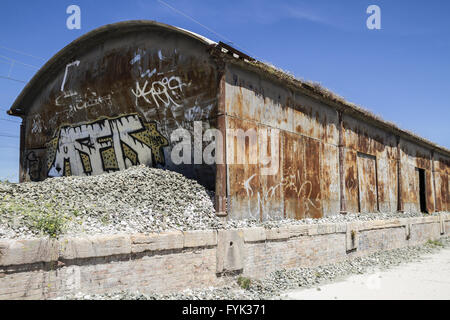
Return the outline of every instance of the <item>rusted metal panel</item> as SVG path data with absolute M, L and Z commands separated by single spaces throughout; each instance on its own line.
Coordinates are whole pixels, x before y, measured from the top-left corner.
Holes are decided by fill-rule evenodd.
M 229 117 L 227 120 L 227 145 L 228 189 L 228 197 L 230 201 L 229 217 L 233 219 L 246 219 L 261 220 L 261 202 L 262 196 L 259 165 L 259 146 L 256 139 L 252 143 L 250 138 L 245 138 L 243 145 L 237 136 L 233 134 L 237 130 L 242 130 L 242 132 L 250 134 L 258 132 L 258 127 L 252 122 L 242 120 Z
M 417 169 L 413 166 L 407 164 L 402 166 L 402 174 L 403 190 L 405 191 L 403 195 L 404 203 L 404 210 L 408 212 L 420 212 L 419 193 L 419 173 Z
M 377 157 L 376 161 L 377 177 L 377 187 L 379 210 L 382 212 L 395 212 L 397 209 L 397 188 L 398 184 L 397 177 L 398 177 L 397 170 L 397 161 L 394 159 L 390 160 L 389 158 L 383 157 Z
M 175 165 L 170 156 L 173 145 L 169 138 L 175 129 L 184 128 L 193 135 L 195 121 L 204 121 L 203 129 L 216 128 L 217 103 L 219 76 L 214 62 L 203 48 L 183 35 L 160 32 L 137 32 L 129 37 L 111 37 L 100 46 L 73 52 L 72 57 L 57 69 L 47 85 L 35 98 L 26 119 L 24 157 L 33 166 L 23 170 L 35 172 L 27 179 L 41 180 L 50 175 L 62 175 L 63 163 L 58 159 L 69 159 L 70 173 L 87 175 L 121 169 L 140 163 L 161 167 L 180 172 L 197 180 L 210 189 L 215 188 L 215 165 Z M 106 164 L 99 150 L 105 146 L 110 153 L 114 163 Z M 35 171 L 36 161 L 40 162 L 40 172 Z
M 260 154 L 259 156 L 260 162 L 259 166 L 260 170 L 261 196 L 261 220 L 276 219 L 282 218 L 284 214 L 283 187 L 283 148 L 282 139 L 279 135 L 278 129 L 275 129 L 264 126 L 258 126 L 258 132 L 261 133 L 258 137 L 258 142 Z M 261 141 L 266 138 L 264 137 L 267 136 L 267 141 Z M 273 170 L 269 170 L 269 168 L 273 168 Z M 272 171 L 270 172 L 262 172 L 265 171 Z
M 309 98 L 296 94 L 290 104 L 294 110 L 292 115 L 294 132 L 302 135 L 320 140 L 325 143 L 337 145 L 339 139 L 338 134 L 339 121 L 338 118 L 337 111 L 332 109 Z
M 284 148 L 283 165 L 283 185 L 282 183 L 284 198 L 284 215 L 286 218 L 297 219 L 303 219 L 305 216 L 305 209 L 303 200 L 301 197 L 302 193 L 302 187 L 306 179 L 304 172 L 305 168 L 304 151 L 304 141 L 301 136 L 287 132 L 283 132 L 283 144 Z
M 227 140 L 227 150 L 228 172 L 230 207 L 229 214 L 230 218 L 237 219 L 247 219 L 264 220 L 276 218 L 282 218 L 284 211 L 283 207 L 282 162 L 282 149 L 281 144 L 276 141 L 272 144 L 272 138 L 278 140 L 278 136 L 271 131 L 276 129 L 256 125 L 255 123 L 230 117 L 227 120 L 228 125 Z M 241 130 L 242 134 L 248 133 L 249 136 L 256 133 L 253 143 L 249 137 L 245 137 L 245 145 L 243 146 L 236 134 L 237 130 Z M 264 170 L 269 171 L 273 164 L 274 171 L 269 174 Z M 262 140 L 267 134 L 268 140 L 264 142 Z M 241 158 L 243 152 L 245 156 Z
M 419 212 L 420 210 L 420 197 L 419 176 L 418 169 L 425 169 L 425 188 L 426 208 L 429 213 L 439 209 L 442 203 L 441 199 L 442 195 L 438 190 L 440 191 L 437 181 L 440 177 L 436 176 L 436 172 L 432 172 L 434 166 L 440 163 L 429 159 L 434 157 L 430 151 L 409 141 L 401 140 L 400 147 L 402 171 L 402 196 L 405 208 L 406 211 Z
M 284 141 L 283 143 L 284 147 L 283 177 L 282 185 L 284 196 L 284 207 L 285 217 L 289 218 L 302 219 L 306 217 L 317 218 L 323 216 L 322 201 L 322 192 L 321 188 L 322 182 L 321 177 L 323 170 L 321 170 L 321 143 L 315 140 L 289 133 L 283 133 Z M 331 185 L 336 185 L 336 181 Z
M 438 171 L 445 174 L 450 175 L 450 159 L 449 159 L 438 153 L 435 153 L 434 159 L 434 163 L 435 171 Z
M 340 189 L 339 166 L 339 148 L 333 145 L 323 143 L 321 153 L 320 151 L 321 159 L 321 197 L 324 216 L 334 215 L 340 211 Z
M 396 138 L 393 136 L 381 130 L 359 120 L 347 115 L 343 115 L 343 123 L 345 130 L 344 142 L 346 147 L 357 151 L 366 154 L 374 155 L 378 158 L 383 157 L 390 159 L 396 159 Z
M 385 190 L 388 190 L 387 195 L 385 192 L 383 199 L 384 203 L 389 202 L 389 212 L 396 212 L 398 207 L 398 168 L 398 164 L 397 160 L 388 160 L 388 174 L 387 179 L 385 183 Z M 386 210 L 388 210 L 387 208 L 386 206 Z
M 425 173 L 425 179 L 426 187 L 425 185 L 426 191 L 426 205 L 428 213 L 432 213 L 435 211 L 434 196 L 434 190 L 432 178 L 432 173 L 430 170 L 426 170 Z
M 230 201 L 230 217 L 234 219 L 240 219 L 245 218 L 259 220 L 266 220 L 270 218 L 281 218 L 283 215 L 283 194 L 281 162 L 281 146 L 278 144 L 273 145 L 270 139 L 265 143 L 261 142 L 262 137 L 259 133 L 267 131 L 271 138 L 271 129 L 266 127 L 256 126 L 254 123 L 234 118 L 228 118 L 227 146 L 228 166 L 229 195 Z M 245 138 L 245 145 L 243 146 L 237 136 L 232 133 L 242 129 L 241 133 L 256 134 L 255 141 L 248 137 Z M 268 174 L 263 170 L 268 170 L 272 164 L 275 169 L 273 173 Z M 268 163 L 260 160 L 265 158 L 270 158 Z M 245 157 L 240 158 L 243 152 Z M 271 149 L 277 147 L 277 151 Z M 272 158 L 273 154 L 277 155 Z M 267 147 L 263 150 L 263 146 Z
M 263 79 L 256 75 L 230 66 L 229 70 L 227 70 L 226 105 L 226 111 L 228 115 L 245 120 L 251 120 L 261 124 L 287 131 L 292 131 L 292 109 L 288 107 L 288 98 L 291 93 L 281 86 L 276 85 Z
M 225 106 L 226 88 L 226 74 L 223 68 L 218 72 L 220 73 L 219 92 L 217 128 L 221 133 L 223 140 L 217 148 L 222 151 L 222 155 L 216 161 L 216 170 L 215 193 L 215 208 L 218 216 L 226 216 L 228 211 L 227 204 L 228 201 L 227 196 L 227 176 L 226 153 L 226 127 L 227 129 L 225 112 L 226 104 Z
M 444 211 L 446 210 L 446 206 L 442 199 L 442 193 L 446 194 L 445 193 L 445 190 L 443 193 L 442 188 L 442 184 L 443 182 L 441 178 L 441 173 L 437 171 L 434 175 L 435 181 L 435 187 L 436 197 L 435 202 L 436 208 L 434 209 L 438 212 Z
M 365 213 L 376 212 L 378 206 L 377 202 L 378 194 L 377 196 L 376 177 L 376 158 L 372 156 L 360 153 L 358 153 L 357 158 L 358 175 L 359 185 L 359 202 L 360 212 Z
M 443 192 L 446 194 L 447 206 L 446 211 L 449 212 L 450 210 L 450 176 L 448 175 L 446 175 L 447 185 L 446 192 Z
M 305 186 L 303 196 L 305 204 L 305 213 L 306 217 L 315 218 L 319 218 L 323 216 L 321 198 L 321 180 L 320 159 L 321 153 L 320 142 L 314 139 L 305 137 L 305 156 L 304 154 L 306 175 Z
M 359 212 L 358 189 L 359 188 L 358 181 L 357 156 L 357 152 L 346 148 L 344 155 L 344 177 L 345 181 L 344 198 L 346 211 L 351 212 Z
M 379 205 L 379 210 L 382 212 L 390 212 L 391 208 L 390 185 L 391 185 L 390 176 L 391 170 L 389 162 L 386 158 L 382 158 L 376 157 L 377 179 L 377 189 Z M 396 210 L 396 208 L 393 209 Z
M 436 185 L 436 195 L 437 193 L 436 202 L 436 211 L 448 211 L 450 210 L 449 201 L 450 196 L 449 193 L 449 179 L 447 175 L 442 173 L 437 172 L 435 173 Z

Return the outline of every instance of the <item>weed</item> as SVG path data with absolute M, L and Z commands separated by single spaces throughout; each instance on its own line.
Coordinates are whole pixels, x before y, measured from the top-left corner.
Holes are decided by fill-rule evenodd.
M 425 243 L 427 244 L 434 247 L 444 247 L 443 243 L 441 241 L 437 240 L 434 240 L 430 239 Z
M 248 290 L 250 288 L 251 280 L 250 278 L 239 276 L 237 280 L 238 285 L 242 288 L 246 290 Z

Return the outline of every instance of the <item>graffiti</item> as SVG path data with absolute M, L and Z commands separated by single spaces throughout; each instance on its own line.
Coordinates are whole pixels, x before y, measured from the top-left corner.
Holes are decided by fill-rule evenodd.
M 97 93 L 93 91 L 88 88 L 86 93 L 84 95 L 80 95 L 79 93 L 71 91 L 67 91 L 60 95 L 55 99 L 55 104 L 58 106 L 64 106 L 68 107 L 70 115 L 77 111 L 89 108 L 94 106 L 101 105 L 105 105 L 111 107 L 112 103 L 111 95 L 101 96 L 97 95 Z
M 36 114 L 32 119 L 32 124 L 31 131 L 33 134 L 40 133 L 42 132 L 43 126 L 43 122 L 40 114 Z
M 60 128 L 55 137 L 46 144 L 47 156 L 47 175 L 51 177 L 56 176 L 83 175 L 92 175 L 121 170 L 139 164 L 154 165 L 159 164 L 164 165 L 163 147 L 168 146 L 168 141 L 157 129 L 156 123 L 143 121 L 136 113 L 115 118 L 106 118 L 97 120 L 93 122 L 72 126 L 65 126 Z
M 145 102 L 149 104 L 154 104 L 157 108 L 161 108 L 161 104 L 166 108 L 173 106 L 179 107 L 181 102 L 182 96 L 183 87 L 188 85 L 183 83 L 179 77 L 173 76 L 169 78 L 165 77 L 160 80 L 152 82 L 151 86 L 147 79 L 142 86 L 139 81 L 136 81 L 136 90 L 130 89 L 135 97 L 136 106 L 139 105 L 139 99 L 143 98 Z
M 25 163 L 26 172 L 29 177 L 31 181 L 39 181 L 40 179 L 41 165 L 41 161 L 34 151 L 32 151 L 27 154 L 25 158 L 26 164 Z
M 76 66 L 78 67 L 80 63 L 80 61 L 78 60 L 75 61 L 66 65 L 65 71 L 63 79 L 61 86 L 61 91 L 64 92 L 64 89 L 67 78 L 68 72 L 69 67 Z
M 203 108 L 198 105 L 197 106 L 197 101 L 194 106 L 189 108 L 185 110 L 184 115 L 185 120 L 189 122 L 190 121 L 196 121 L 209 118 L 211 114 L 214 107 L 214 105 L 210 104 Z
M 304 205 L 304 209 L 306 213 L 310 211 L 311 207 L 317 209 L 321 209 L 320 192 L 317 193 L 315 199 L 311 199 L 313 188 L 312 182 L 307 180 L 301 183 L 300 178 L 300 173 L 298 170 L 297 173 L 292 175 L 288 175 L 287 177 L 283 178 L 281 184 L 284 192 L 288 190 L 293 190 L 299 200 L 302 199 L 304 200 L 303 205 Z
M 259 219 L 260 213 L 261 212 L 265 215 L 270 215 L 271 213 L 269 209 L 268 204 L 275 195 L 278 188 L 282 194 L 286 194 L 287 191 L 293 191 L 297 199 L 302 202 L 304 212 L 307 213 L 312 209 L 321 209 L 320 192 L 316 195 L 315 199 L 311 199 L 313 189 L 312 187 L 312 183 L 308 180 L 301 182 L 299 170 L 296 174 L 289 174 L 282 178 L 280 182 L 262 191 L 253 189 L 251 185 L 252 180 L 259 175 L 254 174 L 243 182 L 243 187 L 247 195 L 248 207 L 248 214 L 251 219 Z M 257 206 L 256 211 L 252 213 L 252 207 L 251 200 L 256 192 Z

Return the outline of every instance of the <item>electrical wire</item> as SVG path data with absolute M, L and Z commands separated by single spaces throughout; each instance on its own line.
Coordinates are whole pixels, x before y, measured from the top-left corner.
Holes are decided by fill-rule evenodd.
M 46 59 L 36 56 L 14 49 L 4 46 L 0 45 L 0 48 L 16 53 L 26 56 L 28 56 L 37 59 L 41 60 L 46 61 Z
M 164 5 L 170 9 L 192 21 L 196 23 L 210 32 L 223 39 L 230 43 L 237 48 L 244 52 L 248 53 L 255 58 L 256 58 L 260 59 L 255 55 L 254 55 L 244 48 L 242 48 L 226 37 L 216 32 L 210 28 L 204 25 L 190 16 L 178 9 L 173 7 L 165 2 L 161 0 L 156 0 L 160 3 Z
M 4 76 L 0 76 L 0 78 L 9 80 L 18 82 L 23 83 L 25 83 L 26 85 L 27 81 L 25 81 L 9 77 Z
M 15 59 L 13 59 L 9 57 L 2 55 L 0 55 L 0 58 L 2 58 L 10 61 L 14 63 L 16 63 L 32 68 L 36 69 L 40 69 L 40 67 L 25 63 Z

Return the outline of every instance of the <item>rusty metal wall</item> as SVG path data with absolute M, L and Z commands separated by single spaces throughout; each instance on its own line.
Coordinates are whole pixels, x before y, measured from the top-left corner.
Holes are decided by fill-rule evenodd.
M 263 129 L 270 129 L 279 131 L 279 152 L 278 163 L 279 169 L 275 174 L 269 175 L 260 174 L 264 167 L 258 160 L 256 164 L 245 163 L 237 164 L 232 161 L 227 162 L 228 182 L 228 192 L 230 203 L 228 210 L 229 217 L 235 219 L 249 218 L 253 219 L 282 218 L 282 217 L 300 219 L 308 217 L 315 218 L 339 212 L 338 147 L 338 118 L 335 110 L 256 75 L 234 66 L 227 66 L 226 79 L 226 100 L 227 129 L 255 130 L 259 132 Z M 238 141 L 227 136 L 227 153 L 232 149 L 236 153 Z M 246 158 L 250 151 L 245 149 Z
M 366 122 L 344 113 L 342 117 L 343 179 L 341 200 L 339 165 L 339 118 L 337 110 L 303 95 L 265 77 L 233 65 L 228 65 L 226 75 L 225 106 L 228 130 L 238 128 L 259 130 L 264 127 L 275 128 L 280 131 L 280 172 L 271 177 L 259 174 L 263 166 L 256 164 L 227 164 L 228 179 L 227 184 L 230 203 L 228 214 L 230 218 L 249 218 L 282 217 L 298 219 L 338 214 L 341 209 L 346 212 L 394 212 L 398 210 L 417 212 L 421 210 L 420 205 L 418 168 L 425 170 L 426 211 L 430 212 L 447 210 L 449 201 L 448 158 L 438 154 L 432 159 L 431 151 Z M 236 149 L 236 139 L 227 139 L 228 149 Z
M 437 153 L 432 159 L 432 165 L 434 166 L 434 170 L 432 173 L 435 179 L 435 187 L 436 201 L 435 203 L 436 211 L 450 211 L 450 160 L 444 156 Z
M 353 212 L 378 210 L 382 212 L 389 212 L 396 211 L 397 207 L 397 180 L 396 141 L 394 136 L 348 115 L 343 115 L 343 136 L 346 155 L 344 163 L 344 168 L 346 172 L 345 179 L 345 186 L 344 199 L 346 203 L 346 211 Z M 375 162 L 370 165 L 365 161 L 358 162 L 358 159 L 366 158 L 371 156 Z M 361 186 L 367 191 L 368 188 L 373 191 L 360 193 Z
M 181 127 L 190 131 L 193 138 L 193 121 L 204 121 L 204 129 L 216 127 L 219 76 L 216 65 L 205 48 L 198 41 L 177 33 L 162 29 L 154 32 L 134 32 L 125 36 L 109 36 L 90 49 L 80 48 L 52 74 L 50 81 L 37 95 L 25 120 L 26 124 L 22 180 L 41 180 L 50 175 L 78 174 L 87 175 L 123 169 L 137 163 L 143 163 L 180 172 L 213 190 L 215 186 L 215 165 L 175 165 L 170 158 L 172 147 L 170 136 L 174 130 Z
M 425 183 L 426 205 L 428 212 L 435 212 L 434 193 L 434 187 L 432 177 L 432 171 L 431 152 L 422 147 L 418 146 L 411 142 L 403 140 L 401 140 L 399 145 L 401 158 L 401 167 L 402 183 L 401 187 L 402 193 L 402 207 L 404 211 L 420 212 L 419 173 L 417 169 L 424 169 L 425 173 Z M 442 198 L 438 196 L 437 198 Z

